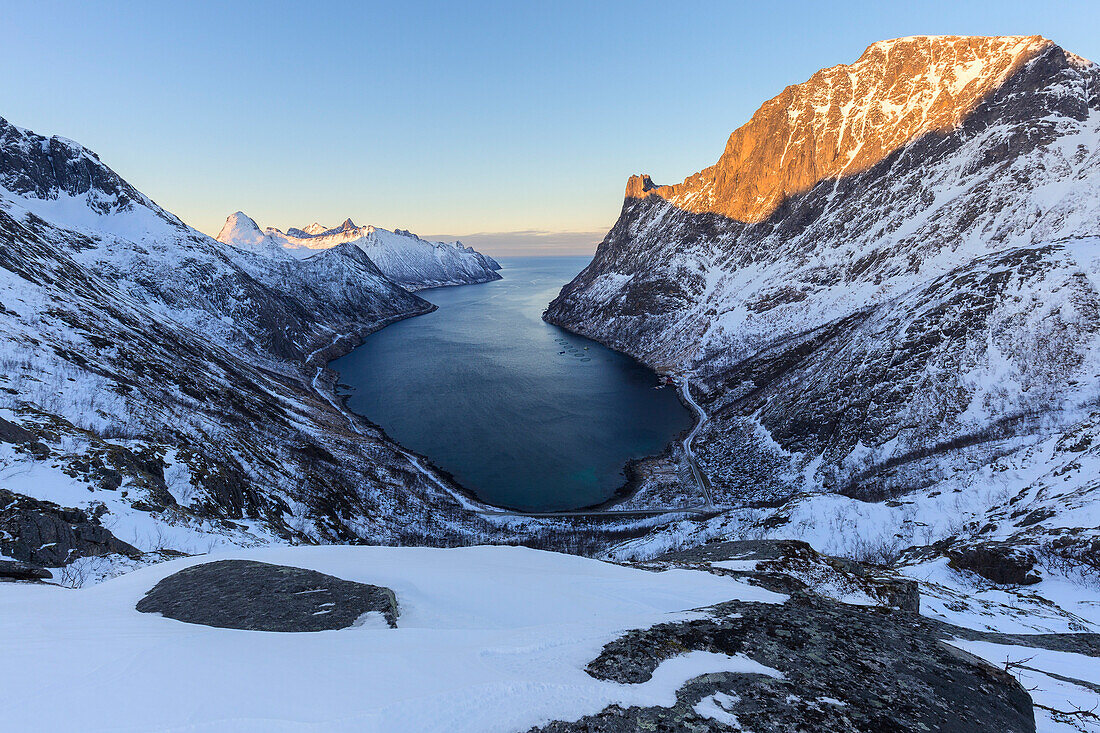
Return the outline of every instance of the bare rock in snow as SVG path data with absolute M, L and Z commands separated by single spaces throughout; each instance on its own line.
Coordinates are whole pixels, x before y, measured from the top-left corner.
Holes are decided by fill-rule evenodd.
M 12 560 L 6 560 L 0 559 L 0 580 L 39 580 L 48 579 L 53 577 L 51 572 L 45 568 L 29 563 Z
M 383 587 L 349 581 L 307 569 L 243 560 L 224 560 L 188 567 L 161 580 L 136 604 L 137 611 L 155 613 L 184 622 L 233 629 L 285 632 L 306 632 L 339 629 L 351 626 L 365 614 L 373 612 L 380 614 L 392 629 L 397 627 L 398 605 L 393 591 Z
M 920 595 L 915 582 L 898 576 L 872 564 L 859 562 L 846 558 L 823 555 L 803 541 L 788 539 L 761 539 L 713 542 L 696 547 L 664 553 L 648 562 L 646 566 L 667 567 L 691 567 L 738 577 L 745 577 L 776 592 L 811 591 L 837 598 L 855 599 L 914 613 L 919 611 Z
M 663 659 L 692 650 L 745 656 L 777 674 L 711 674 L 694 679 L 680 689 L 674 707 L 610 708 L 576 722 L 553 723 L 541 729 L 550 733 L 573 731 L 696 730 L 711 731 L 738 729 L 784 733 L 877 733 L 881 731 L 935 730 L 948 732 L 1029 733 L 1036 729 L 1029 694 L 1012 675 L 943 642 L 944 635 L 911 613 L 854 607 L 810 595 L 797 595 L 782 605 L 732 602 L 706 609 L 710 619 L 659 625 L 627 634 L 608 645 L 586 668 L 590 676 L 631 684 L 646 682 Z
M 80 558 L 116 554 L 138 559 L 143 554 L 137 548 L 120 540 L 102 525 L 98 517 L 81 509 L 61 507 L 51 502 L 41 501 L 0 489 L 0 554 L 28 563 L 51 567 L 60 567 Z
M 1031 585 L 1040 582 L 1042 578 L 1034 572 L 1036 559 L 1032 553 L 1025 549 L 1006 543 L 982 543 L 977 545 L 947 549 L 945 554 L 950 559 L 949 566 L 955 569 L 971 571 L 995 583 L 1004 584 Z

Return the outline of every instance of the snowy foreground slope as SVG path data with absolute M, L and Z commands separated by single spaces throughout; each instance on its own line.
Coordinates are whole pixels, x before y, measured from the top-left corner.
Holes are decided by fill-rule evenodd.
M 653 574 L 563 555 L 504 548 L 453 550 L 365 548 L 299 548 L 252 551 L 246 557 L 277 563 L 302 565 L 344 578 L 393 587 L 402 610 L 397 631 L 375 625 L 311 634 L 284 634 L 208 628 L 136 612 L 133 606 L 157 580 L 197 560 L 164 563 L 75 593 L 48 587 L 0 586 L 6 666 L 0 694 L 8 703 L 21 698 L 22 720 L 5 704 L 5 724 L 21 730 L 61 729 L 76 724 L 83 730 L 169 730 L 191 728 L 243 731 L 300 730 L 521 730 L 566 714 L 576 718 L 609 705 L 672 700 L 674 691 L 687 679 L 705 671 L 757 671 L 749 660 L 697 653 L 673 664 L 651 683 L 632 687 L 597 680 L 585 674 L 582 667 L 619 633 L 635 626 L 683 618 L 685 610 L 739 596 L 754 600 L 782 599 L 773 593 L 702 573 Z M 41 684 L 47 678 L 66 691 L 63 701 Z M 71 665 L 74 654 L 98 660 L 95 666 Z M 129 678 L 127 684 L 96 671 L 98 666 Z M 33 617 L 35 629 L 28 635 L 25 623 Z
M 938 638 L 1000 663 L 1002 654 L 1030 661 L 1033 694 L 1091 706 L 1096 694 L 1069 681 L 1096 668 L 1100 645 L 1058 646 L 1043 638 L 970 633 L 900 613 L 876 613 L 861 606 L 767 590 L 752 561 L 687 562 L 683 559 L 644 569 L 522 548 L 484 547 L 457 549 L 349 547 L 258 549 L 168 562 L 78 591 L 43 585 L 0 584 L 0 644 L 5 650 L 0 689 L 6 725 L 19 730 L 152 731 L 523 731 L 539 725 L 549 730 L 913 730 L 1034 731 L 1028 694 L 1011 675 L 953 649 Z M 392 590 L 399 610 L 395 629 L 369 614 L 348 628 L 309 633 L 253 631 L 188 623 L 134 609 L 151 587 L 187 567 L 233 557 L 311 570 Z M 1072 730 L 1042 714 L 1039 730 Z M 848 637 L 869 612 L 871 619 L 861 638 Z M 321 605 L 329 610 L 343 601 L 337 598 Z M 322 586 L 302 593 L 326 593 Z M 877 664 L 889 672 L 868 672 Z
M 829 552 L 892 560 L 941 556 L 1003 582 L 1031 583 L 1067 564 L 1090 576 L 1100 571 L 1100 123 L 1100 68 L 1042 38 L 916 37 L 876 43 L 854 64 L 826 69 L 769 101 L 731 137 L 720 162 L 675 186 L 656 186 L 646 177 L 631 178 L 620 218 L 589 265 L 547 309 L 546 319 L 636 355 L 658 368 L 686 375 L 692 396 L 708 417 L 693 446 L 722 515 L 648 536 L 617 551 L 624 558 L 728 536 L 798 536 Z
M 341 245 L 355 246 L 362 250 L 387 278 L 412 291 L 433 287 L 477 283 L 500 279 L 500 266 L 495 260 L 457 242 L 429 242 L 407 231 L 391 231 L 371 226 L 357 227 L 349 218 L 340 227 L 328 228 L 316 223 L 302 229 L 292 228 L 285 233 L 271 226 L 261 231 L 256 222 L 241 212 L 236 212 L 228 217 L 217 239 L 222 242 L 261 253 L 275 259 L 310 258 Z

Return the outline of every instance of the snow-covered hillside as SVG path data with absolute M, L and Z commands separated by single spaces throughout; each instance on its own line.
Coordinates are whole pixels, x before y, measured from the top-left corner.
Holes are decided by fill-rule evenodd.
M 192 229 L 135 190 L 88 150 L 62 138 L 45 138 L 0 120 L 0 421 L 0 555 L 54 567 L 106 553 L 121 563 L 154 560 L 161 551 L 200 551 L 213 546 L 308 541 L 458 542 L 493 535 L 480 519 L 466 511 L 451 490 L 374 427 L 347 412 L 330 392 L 334 375 L 322 369 L 327 360 L 356 346 L 366 334 L 395 320 L 430 311 L 432 306 L 386 278 L 360 248 L 341 244 L 305 260 L 271 258 L 224 245 Z M 131 549 L 119 553 L 110 532 Z
M 660 187 L 643 177 L 631 179 L 621 216 L 590 264 L 550 305 L 547 319 L 636 355 L 658 368 L 689 375 L 691 392 L 709 418 L 694 445 L 717 504 L 732 510 L 702 526 L 691 525 L 637 542 L 635 552 L 745 532 L 808 538 L 848 555 L 874 546 L 888 553 L 947 540 L 940 548 L 1007 544 L 1100 569 L 1098 449 L 1100 430 L 1100 68 L 1041 38 L 917 37 L 873 44 L 855 65 L 828 68 L 770 101 L 733 135 L 720 163 L 676 186 Z
M 637 568 L 522 548 L 486 547 L 455 549 L 355 547 L 302 547 L 230 552 L 166 562 L 83 590 L 0 582 L 0 645 L 6 650 L 0 685 L 6 725 L 19 730 L 386 731 L 544 731 L 724 730 L 830 731 L 949 730 L 1026 733 L 1035 729 L 1028 693 L 1011 675 L 996 668 L 1005 658 L 1025 659 L 1031 694 L 1044 704 L 1092 706 L 1097 695 L 1077 678 L 1095 676 L 1097 650 L 1087 640 L 977 632 L 898 612 L 766 589 L 770 575 L 753 560 L 693 561 L 669 558 L 661 568 Z M 193 604 L 194 595 L 166 584 L 195 569 L 230 565 L 235 558 L 250 561 L 240 582 L 273 582 L 300 568 L 327 574 L 304 582 L 306 590 L 257 594 L 226 585 L 216 607 Z M 374 610 L 324 631 L 293 631 L 317 614 L 336 614 L 352 600 L 347 581 L 393 592 L 394 629 Z M 136 609 L 152 593 L 169 604 L 171 618 Z M 244 630 L 260 619 L 282 618 L 284 631 Z M 1069 730 L 1039 710 L 1042 731 Z M 977 654 L 965 656 L 944 642 Z
M 390 231 L 372 226 L 357 227 L 349 218 L 341 226 L 329 229 L 316 222 L 302 229 L 291 228 L 285 233 L 271 226 L 262 231 L 256 222 L 242 212 L 236 212 L 228 217 L 217 239 L 240 248 L 258 252 L 273 258 L 311 258 L 319 253 L 344 244 L 356 246 L 366 254 L 388 278 L 411 291 L 434 287 L 484 282 L 500 279 L 500 265 L 494 260 L 457 241 L 448 243 L 427 241 L 405 230 Z

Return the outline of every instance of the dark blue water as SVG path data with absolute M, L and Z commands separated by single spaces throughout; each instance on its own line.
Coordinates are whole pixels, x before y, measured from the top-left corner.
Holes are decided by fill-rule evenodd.
M 331 364 L 343 382 L 354 387 L 349 403 L 354 410 L 384 428 L 396 441 L 428 458 L 489 504 L 529 510 L 560 510 L 592 505 L 608 499 L 624 482 L 623 468 L 627 460 L 657 453 L 693 421 L 671 388 L 656 389 L 657 376 L 630 358 L 541 321 L 541 313 L 560 288 L 588 263 L 587 257 L 502 258 L 504 280 L 484 284 L 426 290 L 418 294 L 440 307 L 435 312 L 396 323 L 368 337 L 362 346 Z

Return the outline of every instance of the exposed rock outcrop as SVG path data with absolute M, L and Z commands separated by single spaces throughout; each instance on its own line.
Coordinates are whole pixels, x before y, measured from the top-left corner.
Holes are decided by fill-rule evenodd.
M 781 605 L 731 602 L 706 609 L 711 619 L 661 625 L 628 634 L 606 646 L 586 670 L 594 677 L 632 684 L 645 682 L 664 658 L 694 650 L 744 656 L 780 673 L 775 676 L 760 674 L 712 674 L 694 679 L 679 690 L 673 707 L 610 708 L 576 722 L 551 724 L 539 730 L 556 733 L 579 731 L 695 730 L 703 731 L 748 730 L 781 733 L 823 733 L 927 730 L 1000 733 L 1029 733 L 1036 729 L 1029 695 L 1012 675 L 943 642 L 944 634 L 923 624 L 919 616 L 880 610 L 871 611 L 802 594 Z
M 993 582 L 1003 584 L 1031 585 L 1041 581 L 1041 577 L 1035 573 L 1036 559 L 1032 553 L 1026 549 L 1003 543 L 985 543 L 973 546 L 946 549 L 945 555 L 950 559 L 949 566 L 956 569 L 972 571 Z
M 678 689 L 672 706 L 612 706 L 576 721 L 556 721 L 537 729 L 549 733 L 655 730 L 729 731 L 748 730 L 781 733 L 872 733 L 910 730 L 1032 732 L 1036 726 L 1030 694 L 1013 674 L 959 648 L 966 640 L 1018 647 L 1022 659 L 1041 649 L 1100 657 L 1100 634 L 1006 634 L 963 628 L 917 614 L 915 609 L 841 602 L 838 598 L 889 580 L 891 574 L 866 563 L 824 557 L 802 542 L 787 540 L 744 540 L 714 543 L 664 554 L 642 566 L 651 569 L 691 568 L 729 576 L 790 595 L 784 604 L 731 601 L 697 610 L 704 618 L 660 624 L 628 632 L 606 646 L 585 668 L 590 676 L 627 685 L 646 684 L 663 662 L 697 650 L 747 659 L 745 673 L 709 673 L 693 678 Z M 821 563 L 831 568 L 831 579 L 821 574 Z M 1090 682 L 1074 679 L 1073 683 L 1088 687 Z
M 822 180 L 866 171 L 916 138 L 933 132 L 950 133 L 1023 65 L 1055 44 L 1039 36 L 984 37 L 948 36 L 919 36 L 873 43 L 855 63 L 822 69 L 801 84 L 789 86 L 779 95 L 763 104 L 748 123 L 733 132 L 718 163 L 674 186 L 654 186 L 648 177 L 628 182 L 627 197 L 654 194 L 692 213 L 713 213 L 744 222 L 758 222 L 768 217 L 787 198 L 807 192 Z
M 365 614 L 373 612 L 381 615 L 392 629 L 397 627 L 398 605 L 393 591 L 387 588 L 354 582 L 306 569 L 245 560 L 222 560 L 189 567 L 162 579 L 137 603 L 136 610 L 147 613 L 157 613 L 184 622 L 224 628 L 282 632 L 305 632 L 340 629 L 351 626 Z
M 42 567 L 29 563 L 11 560 L 0 560 L 0 580 L 34 581 L 48 579 L 53 577 L 50 571 Z
M 776 592 L 809 591 L 834 597 L 857 599 L 914 613 L 919 611 L 920 595 L 915 582 L 850 559 L 823 555 L 812 548 L 808 543 L 797 540 L 734 540 L 710 543 L 697 547 L 665 553 L 649 563 L 661 567 L 693 567 L 747 578 Z M 732 560 L 736 567 L 720 566 Z M 720 563 L 718 571 L 711 563 Z
M 76 508 L 63 508 L 51 502 L 41 501 L 0 489 L 0 554 L 23 562 L 41 566 L 60 567 L 80 558 L 116 554 L 138 559 L 142 554 L 140 550 L 117 538 L 101 524 L 99 517 Z

